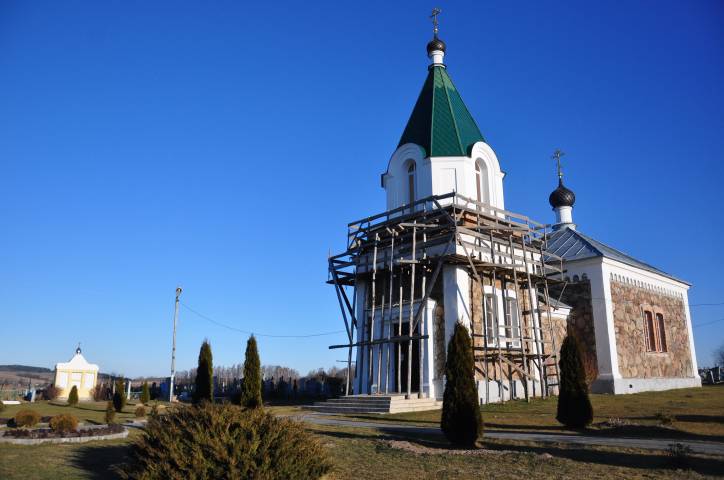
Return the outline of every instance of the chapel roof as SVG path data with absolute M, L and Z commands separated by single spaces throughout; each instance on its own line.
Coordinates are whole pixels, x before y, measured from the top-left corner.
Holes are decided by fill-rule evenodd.
M 476 142 L 485 141 L 478 127 L 447 72 L 445 65 L 441 64 L 432 64 L 428 69 L 428 74 L 416 103 L 399 142 L 398 147 L 407 143 L 414 143 L 424 148 L 427 157 L 448 156 L 468 156 L 471 148 Z
M 664 276 L 668 278 L 688 285 L 688 283 L 665 272 L 588 236 L 575 229 L 566 226 L 549 234 L 546 251 L 563 258 L 566 262 L 598 257 L 608 258 L 652 273 Z
M 79 347 L 76 352 L 72 358 L 67 362 L 56 363 L 56 370 L 60 369 L 63 370 L 73 369 L 78 370 L 92 370 L 96 371 L 99 369 L 98 365 L 89 363 L 84 357 L 81 352 Z

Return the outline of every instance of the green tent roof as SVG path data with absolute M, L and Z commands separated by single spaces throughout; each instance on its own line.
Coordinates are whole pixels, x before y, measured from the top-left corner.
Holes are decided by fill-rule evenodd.
M 444 156 L 468 156 L 470 148 L 473 144 L 484 139 L 479 129 L 450 78 L 444 66 L 440 65 L 434 65 L 430 68 L 421 92 L 405 129 L 399 142 L 398 147 L 406 143 L 414 143 L 423 147 L 429 157 Z

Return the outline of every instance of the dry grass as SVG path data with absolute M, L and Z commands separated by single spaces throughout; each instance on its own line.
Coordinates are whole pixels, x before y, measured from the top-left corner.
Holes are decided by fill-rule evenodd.
M 367 480 L 390 479 L 524 478 L 529 479 L 557 478 L 582 480 L 612 478 L 640 479 L 647 478 L 669 479 L 708 478 L 724 474 L 724 460 L 710 457 L 688 455 L 676 459 L 664 453 L 627 449 L 559 446 L 497 440 L 484 440 L 484 453 L 465 454 L 451 453 L 440 435 L 417 437 L 391 436 L 374 429 L 319 426 L 309 426 L 329 450 L 335 465 L 329 479 L 363 478 Z M 93 442 L 78 445 L 70 444 L 28 446 L 0 445 L 0 479 L 116 478 L 114 466 L 127 460 L 132 440 L 142 433 L 132 428 L 129 439 L 110 442 Z M 622 396 L 594 396 L 594 407 L 598 409 L 596 422 L 616 418 L 639 423 L 654 422 L 658 413 L 674 415 L 674 428 L 709 437 L 721 436 L 724 423 L 724 388 L 711 388 Z M 487 406 L 483 412 L 489 428 L 526 429 L 544 430 L 548 427 L 558 428 L 553 418 L 555 400 L 520 402 Z M 73 414 L 89 421 L 102 419 L 104 404 L 85 404 L 75 408 L 40 403 L 33 406 L 46 415 L 73 410 Z M 372 417 L 378 420 L 408 421 L 425 424 L 439 422 L 439 412 Z M 296 407 L 271 407 L 276 414 L 291 414 L 298 411 Z M 131 419 L 134 406 L 129 405 L 123 415 Z M 614 420 L 613 426 L 628 426 Z M 7 409 L 2 415 L 10 416 Z
M 669 479 L 712 478 L 724 472 L 724 464 L 720 459 L 698 456 L 689 458 L 688 463 L 683 469 L 667 455 L 628 449 L 592 448 L 574 448 L 517 444 L 509 442 L 484 442 L 484 452 L 451 452 L 440 436 L 425 438 L 386 437 L 373 429 L 314 427 L 314 431 L 323 438 L 326 446 L 331 451 L 335 466 L 330 479 L 362 478 L 366 480 L 407 479 L 459 479 L 480 478 L 503 479 L 548 479 L 552 478 L 581 480 L 619 478 L 624 479 L 642 479 L 646 478 Z M 436 448 L 444 451 L 432 453 Z
M 628 395 L 591 395 L 594 412 L 594 429 L 604 433 L 618 434 L 622 433 L 652 436 L 718 441 L 724 442 L 724 385 L 676 390 L 661 392 L 650 392 Z M 530 403 L 519 401 L 487 405 L 481 408 L 486 429 L 529 431 L 565 431 L 555 419 L 557 398 L 532 399 Z M 425 425 L 439 425 L 440 410 L 384 415 L 355 415 L 348 418 Z M 665 421 L 668 417 L 673 420 L 670 425 Z

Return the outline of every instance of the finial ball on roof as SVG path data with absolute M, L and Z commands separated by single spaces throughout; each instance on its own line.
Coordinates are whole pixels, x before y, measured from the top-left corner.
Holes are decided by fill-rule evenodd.
M 441 51 L 444 53 L 446 49 L 446 47 L 445 43 L 441 40 L 436 37 L 427 44 L 427 53 L 429 57 L 431 55 L 433 51 Z
M 554 208 L 563 207 L 572 207 L 575 202 L 575 196 L 574 192 L 567 188 L 563 184 L 562 179 L 559 178 L 559 184 L 557 188 L 551 193 L 549 197 L 549 201 L 550 205 Z

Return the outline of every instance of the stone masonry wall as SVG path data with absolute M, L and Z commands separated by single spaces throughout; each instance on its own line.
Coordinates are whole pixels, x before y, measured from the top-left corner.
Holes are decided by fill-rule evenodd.
M 583 280 L 566 283 L 561 300 L 562 302 L 572 307 L 566 327 L 555 329 L 556 335 L 556 346 L 559 351 L 568 329 L 572 329 L 578 338 L 583 349 L 583 361 L 586 374 L 586 379 L 589 385 L 598 377 L 594 321 L 592 307 L 592 298 L 590 281 L 584 278 Z M 555 299 L 559 298 L 561 289 L 553 287 L 550 290 L 550 296 Z
M 683 298 L 667 295 L 618 281 L 611 281 L 611 291 L 614 313 L 614 322 L 620 374 L 625 378 L 650 378 L 673 377 L 678 378 L 695 376 L 692 367 L 688 333 Z M 663 314 L 668 352 L 660 353 L 646 352 L 642 307 Z

